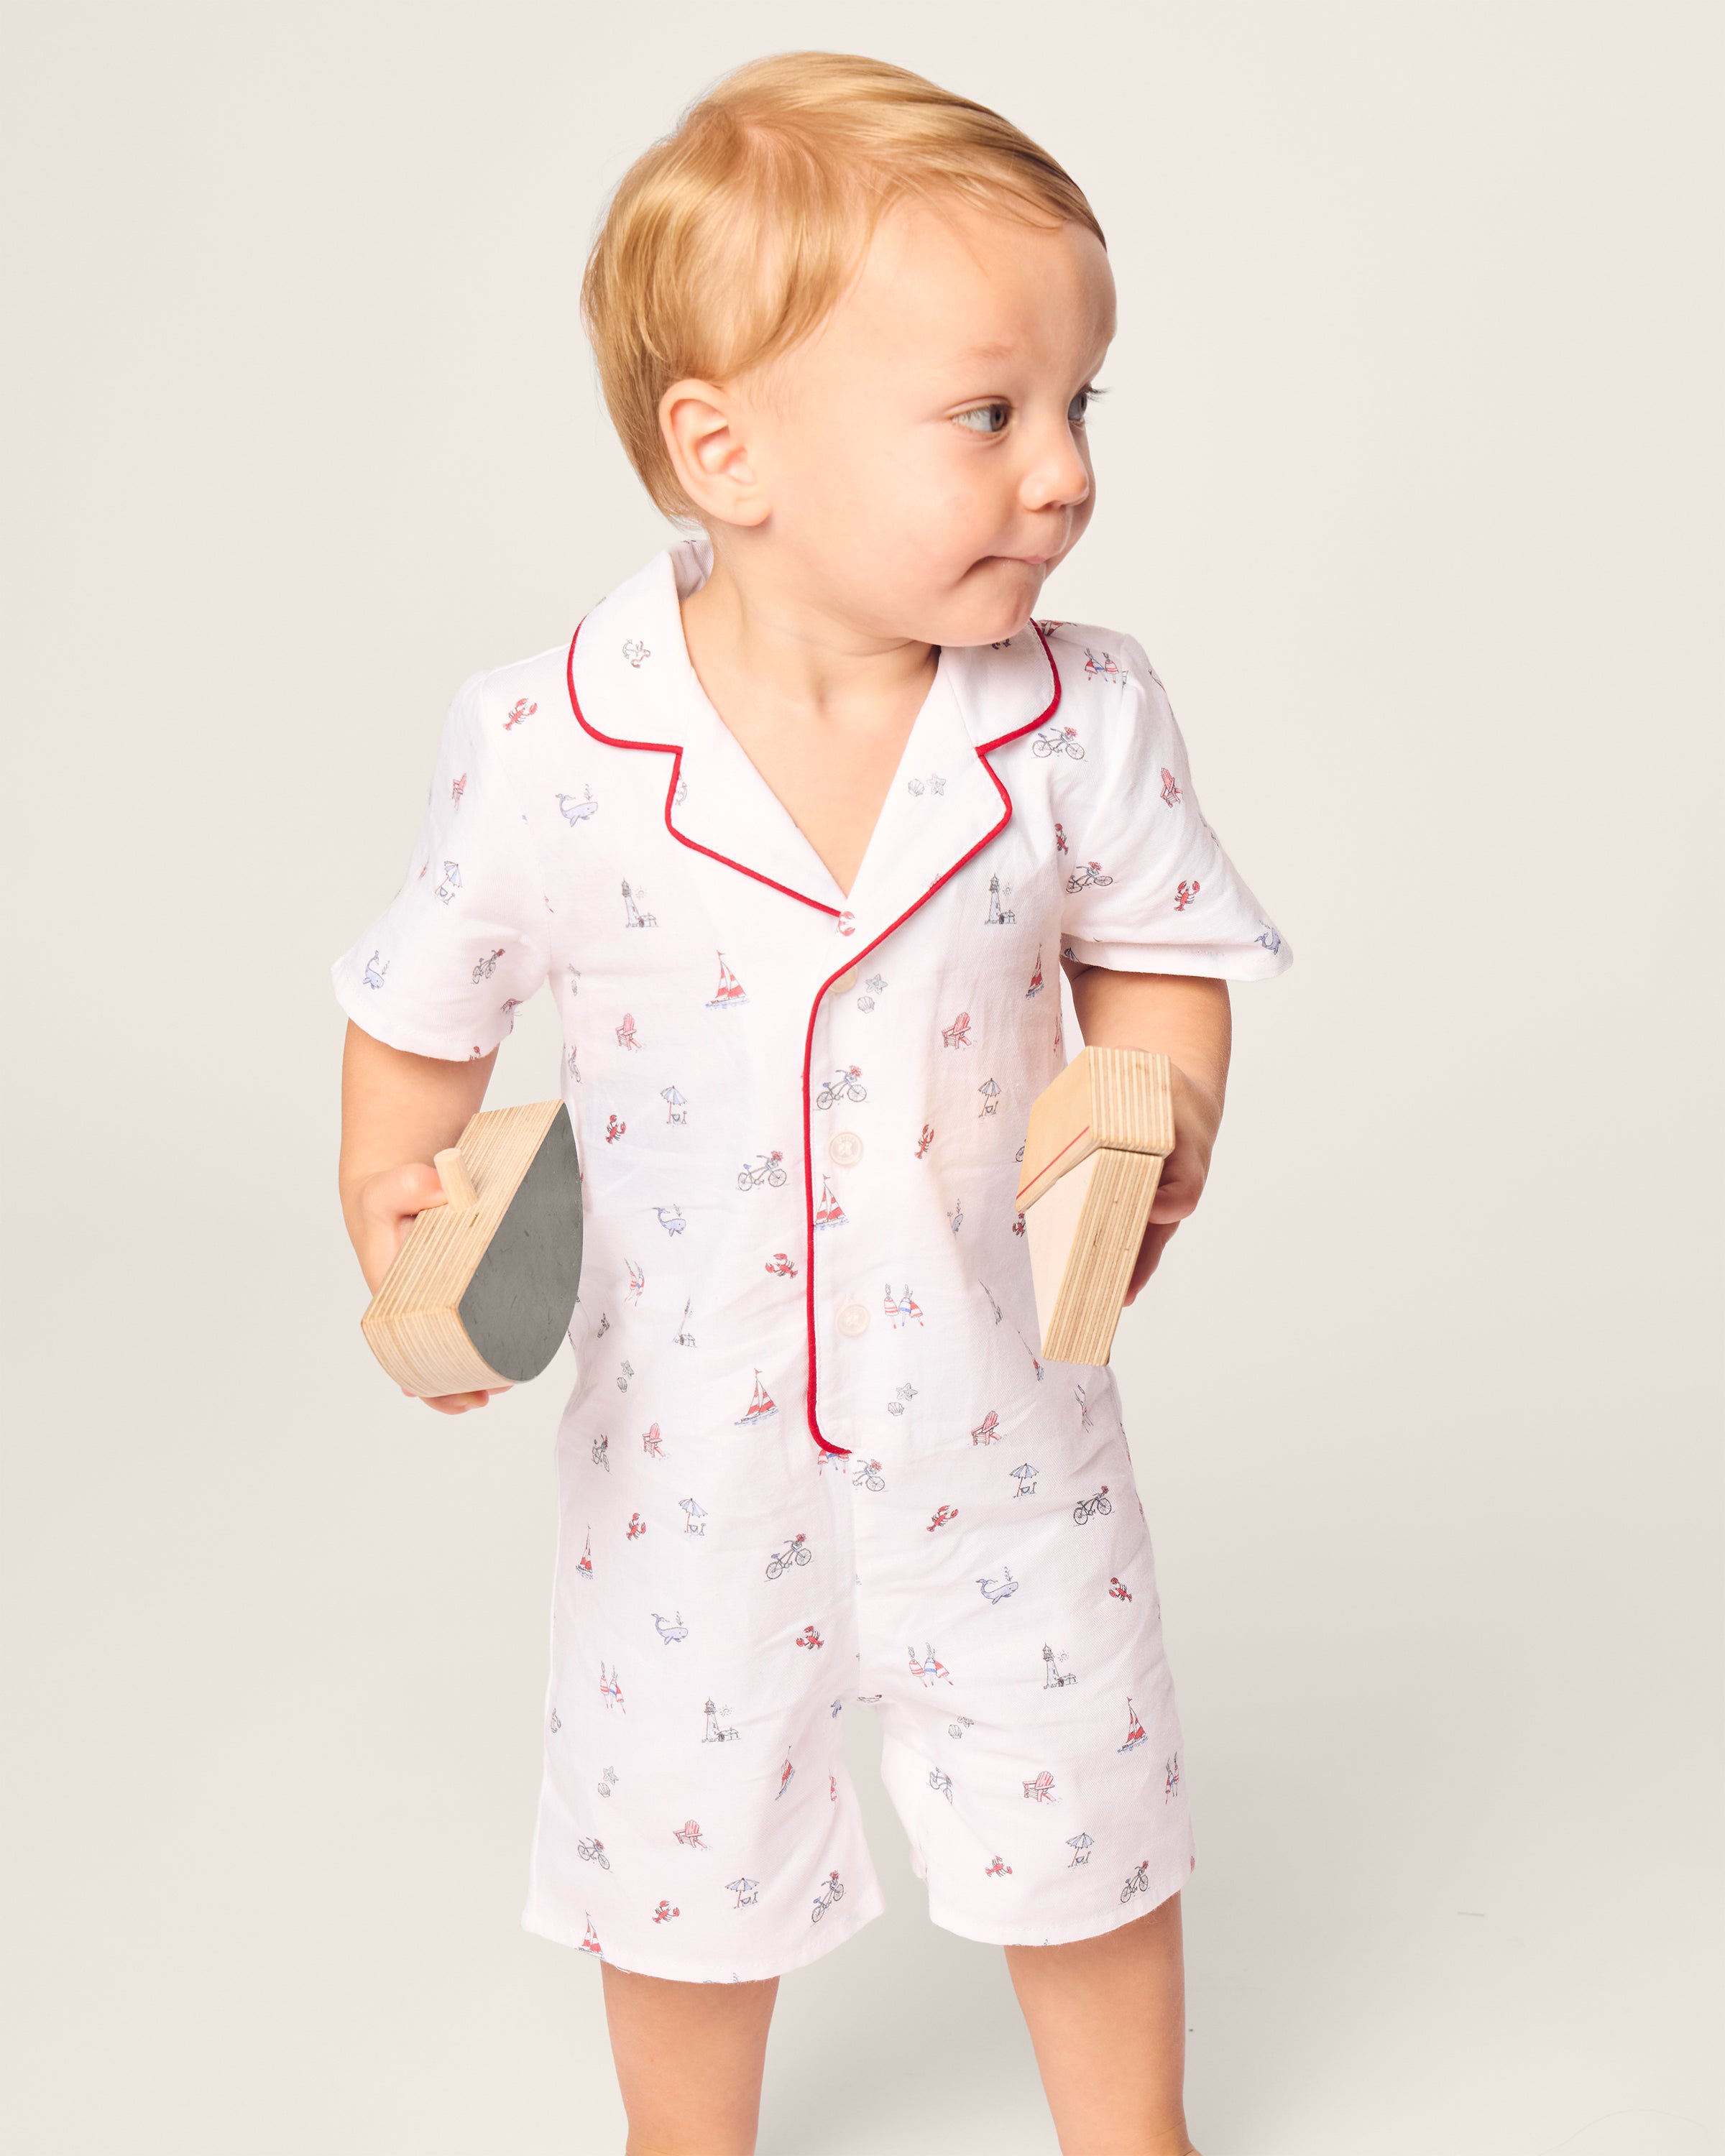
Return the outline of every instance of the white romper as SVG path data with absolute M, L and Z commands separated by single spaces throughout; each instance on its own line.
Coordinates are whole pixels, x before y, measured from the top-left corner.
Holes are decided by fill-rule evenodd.
M 678 605 L 711 570 L 703 540 L 664 552 L 584 619 L 570 645 L 470 679 L 455 697 L 407 883 L 333 970 L 339 1001 L 357 1025 L 397 1049 L 445 1060 L 487 1055 L 547 979 L 564 1016 L 562 1082 L 583 1166 L 584 1257 L 572 1338 L 578 1374 L 557 1437 L 560 1514 L 542 1779 L 524 1925 L 635 1971 L 692 1981 L 761 1979 L 814 1959 L 882 1906 L 839 1746 L 841 1714 L 866 1702 L 883 1717 L 884 1772 L 938 1923 L 973 1940 L 1039 1944 L 1097 1935 L 1176 1892 L 1194 1861 L 1149 1541 L 1108 1369 L 1040 1362 L 1028 1250 L 1014 1199 L 1029 1104 L 1062 1066 L 1060 957 L 1127 970 L 1255 979 L 1280 973 L 1292 955 L 1202 819 L 1168 698 L 1138 644 L 1109 630 L 1045 622 L 995 647 L 944 649 L 851 892 L 845 895 L 702 693 L 685 654 Z

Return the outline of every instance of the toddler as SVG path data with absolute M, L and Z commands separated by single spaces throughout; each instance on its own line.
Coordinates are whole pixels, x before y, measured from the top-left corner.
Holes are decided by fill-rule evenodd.
M 423 830 L 403 890 L 334 970 L 347 1014 L 341 1202 L 367 1281 L 376 1286 L 415 1212 L 440 1200 L 431 1160 L 476 1111 L 516 1007 L 549 982 L 564 1019 L 562 1082 L 583 1165 L 584 1272 L 571 1334 L 578 1373 L 557 1440 L 561 1510 L 539 1807 L 524 1924 L 598 1958 L 634 2152 L 751 2151 L 777 1979 L 844 1942 L 882 1907 L 839 1742 L 845 1714 L 880 1716 L 884 1774 L 938 1924 L 1004 1948 L 1065 2156 L 1185 2156 L 1179 1891 L 1194 1862 L 1181 1745 L 1147 1536 L 1109 1369 L 1041 1361 L 1018 1183 L 1029 1106 L 1064 1064 L 1059 968 L 1087 1040 L 1168 1054 L 1178 1135 L 1131 1283 L 1135 1295 L 1201 1194 L 1224 1101 L 1230 979 L 1275 975 L 1291 956 L 1204 819 L 1163 685 L 1130 635 L 1036 617 L 1043 583 L 1083 536 L 1096 498 L 1088 415 L 1114 327 L 1114 290 L 1098 221 L 1067 173 L 996 114 L 885 64 L 801 53 L 742 68 L 624 178 L 588 264 L 583 306 L 611 415 L 653 501 L 692 531 L 590 610 L 566 644 L 465 682 L 449 710 Z

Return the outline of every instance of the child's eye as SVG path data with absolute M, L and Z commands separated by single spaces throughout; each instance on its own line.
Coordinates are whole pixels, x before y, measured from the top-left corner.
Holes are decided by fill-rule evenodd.
M 1081 427 L 1087 419 L 1090 407 L 1093 400 L 1106 393 L 1093 385 L 1088 385 L 1076 395 L 1069 408 L 1068 416 L 1070 424 Z
M 955 424 L 987 437 L 1004 431 L 1010 418 L 1010 406 L 1001 401 L 993 401 L 954 415 Z

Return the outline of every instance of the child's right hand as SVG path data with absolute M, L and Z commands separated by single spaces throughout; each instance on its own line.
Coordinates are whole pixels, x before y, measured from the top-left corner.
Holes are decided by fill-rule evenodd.
M 375 1295 L 419 1212 L 446 1203 L 438 1172 L 430 1163 L 412 1163 L 374 1173 L 360 1183 L 355 1193 L 350 1225 L 356 1250 L 368 1290 Z M 456 1414 L 487 1405 L 491 1392 L 482 1390 L 424 1398 L 425 1405 L 442 1414 Z

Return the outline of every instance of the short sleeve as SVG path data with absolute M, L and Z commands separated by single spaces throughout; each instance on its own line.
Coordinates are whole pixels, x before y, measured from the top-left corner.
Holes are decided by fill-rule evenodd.
M 514 1009 L 542 986 L 550 968 L 549 925 L 543 885 L 527 824 L 505 783 L 499 757 L 486 728 L 483 675 L 475 675 L 457 693 L 446 719 L 425 814 L 405 881 L 393 900 L 331 968 L 336 998 L 352 1021 L 382 1042 L 404 1051 L 442 1060 L 464 1060 L 490 1053 L 512 1028 Z
M 1118 644 L 1128 661 L 1125 680 L 1097 687 L 1095 720 L 1083 725 L 1084 761 L 1069 766 L 1061 942 L 1063 954 L 1081 963 L 1117 970 L 1248 979 L 1273 977 L 1291 963 L 1292 952 L 1230 858 L 1200 811 L 1183 737 L 1162 684 L 1139 644 L 1127 638 Z

